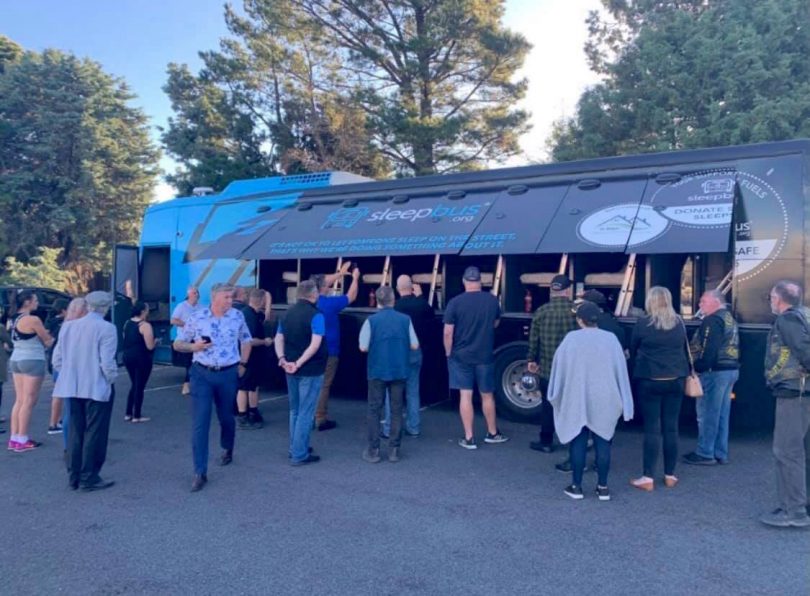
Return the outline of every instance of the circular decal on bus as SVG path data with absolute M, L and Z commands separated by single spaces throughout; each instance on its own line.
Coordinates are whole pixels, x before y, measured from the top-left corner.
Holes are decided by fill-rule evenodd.
M 657 237 L 664 233 L 670 225 L 669 220 L 658 213 L 652 207 L 635 203 L 626 203 L 603 208 L 588 215 L 578 224 L 577 235 L 584 241 L 590 244 L 601 247 L 616 247 L 624 251 L 632 232 L 634 243 L 645 242 Z

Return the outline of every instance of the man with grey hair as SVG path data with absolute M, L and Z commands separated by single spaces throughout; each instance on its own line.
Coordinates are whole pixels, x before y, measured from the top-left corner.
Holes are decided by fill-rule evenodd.
M 193 285 L 187 287 L 186 295 L 186 299 L 178 304 L 172 313 L 170 320 L 171 325 L 175 326 L 178 334 L 192 314 L 204 307 L 199 302 L 200 294 L 198 288 Z M 173 351 L 173 364 L 185 367 L 185 373 L 184 380 L 181 392 L 184 396 L 190 393 L 189 380 L 190 382 L 190 370 L 192 363 L 192 357 L 191 353 L 181 353 Z
M 390 394 L 391 410 L 392 410 L 388 456 L 390 463 L 399 461 L 402 419 L 401 412 L 406 379 L 409 373 L 410 351 L 419 350 L 419 342 L 410 318 L 394 309 L 395 298 L 393 289 L 387 286 L 382 286 L 376 290 L 376 300 L 379 311 L 364 321 L 359 336 L 359 349 L 368 354 L 367 366 L 368 394 L 367 424 L 368 444 L 363 453 L 363 459 L 370 463 L 378 463 L 380 459 L 380 436 L 379 421 L 386 393 Z
M 739 376 L 739 336 L 737 323 L 726 306 L 724 294 L 717 290 L 707 290 L 701 297 L 699 302 L 700 310 L 704 315 L 700 328 L 692 337 L 690 349 L 695 356 L 694 367 L 700 378 L 704 395 L 696 400 L 696 410 L 699 433 L 696 451 L 683 456 L 686 463 L 700 465 L 728 464 L 728 440 L 732 389 Z
M 114 301 L 109 293 L 96 291 L 88 294 L 85 298 L 89 312 L 86 316 L 73 320 L 67 320 L 63 323 L 52 359 L 53 368 L 58 374 L 53 394 L 67 398 L 69 405 L 68 453 L 69 487 L 74 490 L 80 487 L 86 491 L 102 490 L 111 487 L 115 482 L 103 480 L 99 475 L 106 458 L 110 422 L 115 392 L 113 384 L 118 370 L 116 361 L 117 341 L 117 329 L 103 318 Z
M 315 306 L 319 295 L 316 283 L 310 279 L 301 283 L 297 289 L 297 302 L 287 312 L 283 321 L 279 323 L 275 339 L 275 349 L 280 365 L 285 371 L 288 390 L 290 412 L 289 417 L 289 456 L 291 465 L 298 466 L 319 462 L 320 457 L 312 453 L 309 444 L 316 404 L 323 380 L 327 359 L 327 349 L 324 341 L 325 329 L 324 315 Z
M 810 493 L 810 385 L 810 310 L 802 304 L 802 289 L 797 283 L 790 281 L 779 281 L 770 292 L 771 311 L 777 316 L 768 338 L 765 362 L 765 379 L 776 400 L 773 448 L 776 465 L 778 508 L 760 518 L 761 523 L 778 527 L 810 527 L 808 500 Z
M 233 286 L 226 284 L 215 284 L 211 291 L 211 305 L 194 313 L 183 327 L 174 343 L 176 351 L 194 354 L 190 378 L 193 422 L 192 447 L 195 476 L 191 487 L 192 493 L 201 490 L 207 482 L 208 442 L 212 408 L 215 407 L 220 426 L 220 444 L 223 451 L 219 461 L 221 467 L 232 463 L 235 434 L 234 414 L 239 376 L 244 376 L 251 351 L 251 336 L 241 312 L 233 308 Z

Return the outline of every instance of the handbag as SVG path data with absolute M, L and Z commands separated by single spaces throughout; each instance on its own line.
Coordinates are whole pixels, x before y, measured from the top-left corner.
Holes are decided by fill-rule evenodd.
M 688 340 L 688 334 L 686 331 L 685 323 L 681 320 L 685 332 L 686 340 L 686 349 L 690 367 L 690 371 L 686 378 L 684 392 L 686 396 L 694 398 L 701 398 L 704 394 L 702 384 L 698 374 L 695 372 L 693 359 Z

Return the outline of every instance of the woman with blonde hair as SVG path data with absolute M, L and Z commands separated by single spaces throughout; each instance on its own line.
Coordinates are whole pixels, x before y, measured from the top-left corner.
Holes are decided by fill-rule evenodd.
M 673 309 L 671 293 L 666 287 L 654 286 L 648 292 L 645 304 L 646 316 L 640 318 L 633 329 L 631 343 L 631 356 L 634 361 L 633 373 L 644 420 L 643 476 L 630 481 L 632 485 L 643 490 L 652 491 L 654 487 L 654 475 L 663 436 L 664 482 L 666 487 L 673 488 L 679 480 L 674 476 L 678 446 L 678 421 L 684 390 L 684 384 L 688 371 L 686 330 L 683 322 Z

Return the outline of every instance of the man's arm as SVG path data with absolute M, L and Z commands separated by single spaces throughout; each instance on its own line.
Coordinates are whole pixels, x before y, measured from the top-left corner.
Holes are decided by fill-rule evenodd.
M 414 329 L 412 321 L 409 324 L 409 332 L 410 344 L 411 350 L 418 350 L 420 347 L 419 341 Z
M 698 332 L 702 334 L 700 338 L 701 344 L 701 353 L 699 358 L 694 361 L 694 367 L 697 372 L 704 372 L 710 370 L 716 363 L 719 350 L 722 344 L 724 328 L 723 322 L 717 317 L 712 317 L 708 324 L 705 320 Z
M 370 334 L 371 336 L 369 320 L 367 318 L 361 327 L 359 335 L 359 351 L 366 353 L 369 351 L 370 341 Z
M 529 370 L 534 373 L 537 372 L 537 365 L 539 353 L 539 344 L 540 332 L 541 314 L 539 308 L 533 317 L 530 329 L 529 342 L 527 356 Z
M 274 347 L 277 358 L 278 358 L 279 366 L 283 366 L 286 362 L 285 355 L 285 346 L 284 335 L 280 327 L 275 336 L 274 343 Z
M 810 372 L 810 331 L 805 323 L 799 318 L 803 315 L 797 312 L 793 312 L 786 316 L 778 317 L 776 324 L 779 326 L 779 330 L 786 345 L 790 348 L 791 352 L 795 354 L 805 371 Z
M 352 281 L 350 286 L 346 294 L 349 304 L 352 304 L 356 299 L 358 294 L 359 288 L 359 283 L 360 273 L 359 269 L 355 267 L 352 272 Z
M 117 341 L 117 329 L 111 324 L 105 324 L 104 329 L 101 335 L 99 348 L 100 358 L 100 366 L 103 374 L 108 383 L 112 384 L 117 376 L 118 370 L 118 366 L 116 361 Z M 57 342 L 57 349 L 61 345 Z
M 317 335 L 313 334 L 309 345 L 302 355 L 298 359 L 294 364 L 296 370 L 300 369 L 305 364 L 306 364 L 319 349 L 323 339 L 323 335 Z
M 448 358 L 451 353 L 452 349 L 454 329 L 454 325 L 445 323 L 443 331 L 443 341 L 445 353 Z

